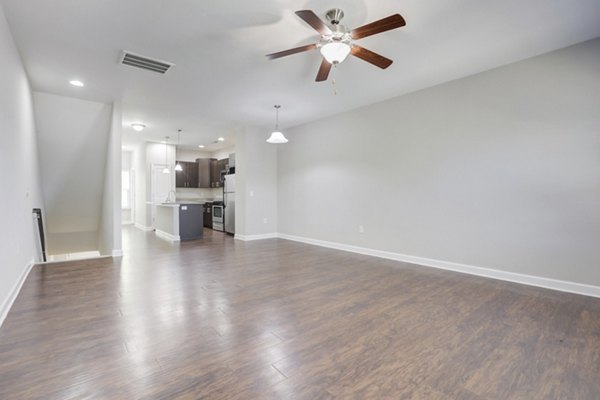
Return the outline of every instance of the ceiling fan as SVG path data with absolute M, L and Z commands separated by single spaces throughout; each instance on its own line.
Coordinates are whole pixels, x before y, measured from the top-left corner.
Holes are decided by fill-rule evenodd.
M 316 79 L 317 82 L 326 81 L 332 66 L 343 62 L 349 54 L 353 55 L 382 69 L 389 67 L 393 61 L 358 45 L 353 41 L 366 37 L 404 26 L 406 22 L 400 14 L 395 14 L 377 21 L 362 26 L 349 31 L 346 27 L 339 24 L 345 13 L 340 9 L 332 9 L 325 14 L 329 24 L 324 23 L 312 10 L 298 10 L 294 13 L 316 30 L 321 35 L 318 43 L 306 45 L 267 55 L 270 60 L 314 49 L 319 49 L 323 57 Z

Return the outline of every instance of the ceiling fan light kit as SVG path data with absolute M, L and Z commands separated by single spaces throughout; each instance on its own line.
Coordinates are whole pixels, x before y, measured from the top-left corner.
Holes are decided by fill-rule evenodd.
M 321 47 L 320 51 L 324 58 L 331 64 L 337 64 L 343 62 L 350 53 L 351 51 L 350 45 L 340 42 L 329 42 Z
M 326 81 L 332 65 L 341 63 L 351 54 L 382 69 L 389 67 L 393 61 L 387 58 L 355 44 L 355 40 L 370 36 L 390 30 L 405 26 L 406 22 L 400 14 L 395 14 L 377 21 L 361 26 L 350 31 L 344 26 L 339 23 L 344 16 L 342 9 L 331 9 L 326 14 L 326 18 L 329 24 L 324 23 L 312 10 L 304 10 L 296 11 L 296 15 L 302 19 L 321 35 L 317 43 L 303 46 L 267 55 L 270 60 L 315 49 L 319 49 L 323 59 L 316 77 L 317 82 Z

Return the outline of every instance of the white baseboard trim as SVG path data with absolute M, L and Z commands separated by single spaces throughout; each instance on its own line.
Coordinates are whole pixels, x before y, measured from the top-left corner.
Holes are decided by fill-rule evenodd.
M 145 226 L 136 222 L 135 224 L 134 222 L 134 226 L 139 229 L 146 232 L 153 231 L 154 229 L 155 228 Z
M 277 233 L 266 233 L 268 234 L 247 235 L 234 234 L 234 239 L 240 240 L 243 241 L 250 241 L 268 239 L 278 238 L 279 237 Z
M 110 255 L 103 255 L 97 254 L 99 255 L 82 258 L 65 259 L 59 260 L 55 260 L 43 262 L 37 262 L 34 264 L 39 265 L 44 265 L 51 266 L 57 264 L 61 264 L 75 262 L 84 262 L 92 260 L 105 259 L 112 258 L 112 256 Z
M 121 225 L 132 225 L 135 223 L 132 221 L 123 221 L 122 220 Z
M 155 229 L 155 232 L 156 236 L 171 242 L 179 242 L 180 240 L 180 236 L 178 235 L 176 236 L 166 232 L 162 231 L 158 229 Z
M 111 256 L 114 257 L 121 257 L 123 256 L 123 252 L 122 249 L 113 249 L 111 252 Z
M 8 297 L 5 299 L 0 308 L 0 327 L 1 327 L 7 316 L 22 287 L 32 268 L 35 264 L 35 260 L 31 260 L 27 267 L 23 271 L 21 275 L 13 287 Z
M 539 287 L 560 291 L 595 297 L 600 297 L 600 287 L 596 286 L 567 281 L 498 270 L 445 261 L 378 250 L 332 242 L 278 233 L 278 237 L 284 239 L 345 251 L 414 264 L 484 277 Z

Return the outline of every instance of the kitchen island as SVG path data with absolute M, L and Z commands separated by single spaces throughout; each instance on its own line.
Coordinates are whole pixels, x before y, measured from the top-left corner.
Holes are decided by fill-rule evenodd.
M 202 239 L 203 235 L 203 203 L 197 203 L 187 202 L 185 203 L 154 203 L 151 205 L 155 208 L 154 217 L 154 226 L 156 235 L 162 238 L 173 242 Z
M 153 203 L 152 205 L 155 209 L 153 226 L 154 226 L 156 235 L 164 239 L 174 242 L 180 241 L 181 240 L 179 232 L 179 210 L 180 204 L 176 203 Z

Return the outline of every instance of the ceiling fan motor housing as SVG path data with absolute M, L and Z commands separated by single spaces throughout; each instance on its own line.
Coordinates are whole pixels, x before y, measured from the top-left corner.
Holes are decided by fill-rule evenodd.
M 333 25 L 338 25 L 341 20 L 344 16 L 344 12 L 340 9 L 335 8 L 337 9 L 332 9 L 327 12 L 326 14 L 326 18 L 332 26 Z
M 328 43 L 335 42 L 339 42 L 344 43 L 350 46 L 352 45 L 352 38 L 345 26 L 340 24 L 341 19 L 345 16 L 341 9 L 330 9 L 326 14 L 326 18 L 330 25 L 331 34 L 323 35 L 321 36 L 321 40 L 318 46 L 320 47 Z

